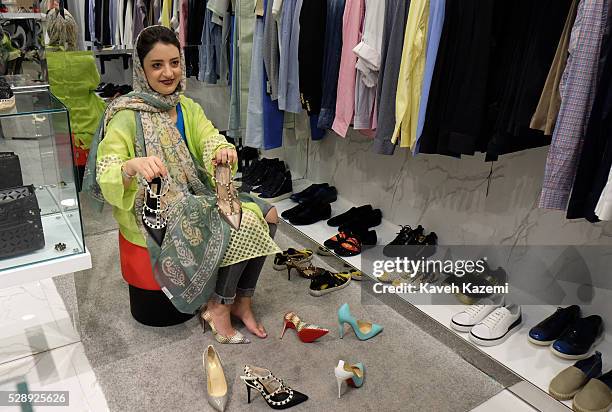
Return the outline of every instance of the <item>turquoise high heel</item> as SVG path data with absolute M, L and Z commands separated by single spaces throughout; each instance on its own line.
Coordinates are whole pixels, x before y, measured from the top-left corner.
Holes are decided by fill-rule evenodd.
M 344 335 L 344 324 L 347 323 L 351 326 L 357 337 L 361 340 L 367 340 L 379 334 L 384 329 L 381 325 L 366 321 L 360 320 L 356 320 L 350 313 L 349 305 L 345 303 L 338 310 L 339 333 L 341 340 Z
M 362 386 L 364 382 L 365 372 L 365 367 L 363 363 L 349 364 L 342 360 L 339 360 L 338 364 L 335 369 L 334 373 L 336 377 L 338 386 L 338 398 L 342 397 L 341 396 L 341 392 L 342 382 L 346 381 L 348 386 L 349 385 L 353 387 L 358 388 Z

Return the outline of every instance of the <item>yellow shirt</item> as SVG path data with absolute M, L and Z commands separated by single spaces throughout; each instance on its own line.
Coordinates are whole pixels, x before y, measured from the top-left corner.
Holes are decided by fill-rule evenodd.
M 400 147 L 409 147 L 413 149 L 415 144 L 422 84 L 426 58 L 426 48 L 429 13 L 429 0 L 413 0 L 410 5 L 405 35 L 396 96 L 396 123 L 391 143 L 396 143 L 401 132 Z

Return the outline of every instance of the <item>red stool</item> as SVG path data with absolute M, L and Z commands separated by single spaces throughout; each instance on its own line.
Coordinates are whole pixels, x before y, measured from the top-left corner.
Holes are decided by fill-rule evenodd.
M 178 311 L 163 292 L 154 277 L 147 249 L 129 242 L 119 232 L 119 247 L 122 276 L 129 286 L 130 308 L 133 318 L 144 325 L 161 327 L 181 324 L 194 317 L 194 314 L 185 314 Z

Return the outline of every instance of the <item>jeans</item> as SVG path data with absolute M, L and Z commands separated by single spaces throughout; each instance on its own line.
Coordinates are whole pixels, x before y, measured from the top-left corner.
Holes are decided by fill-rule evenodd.
M 249 297 L 253 296 L 257 282 L 266 258 L 266 256 L 254 258 L 219 268 L 215 291 L 212 296 L 213 299 L 220 303 L 229 305 L 233 304 L 236 297 Z M 277 224 L 268 223 L 270 235 L 273 239 L 276 232 Z M 264 216 L 266 216 L 271 207 L 262 211 Z

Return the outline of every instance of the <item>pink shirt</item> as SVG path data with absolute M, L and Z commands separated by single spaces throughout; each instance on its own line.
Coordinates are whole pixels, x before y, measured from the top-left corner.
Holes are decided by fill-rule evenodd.
M 345 137 L 354 114 L 355 98 L 356 65 L 357 57 L 353 50 L 361 40 L 362 34 L 362 28 L 365 12 L 365 0 L 346 0 L 343 18 L 343 41 L 337 91 L 337 96 L 335 118 L 331 129 L 341 136 Z

